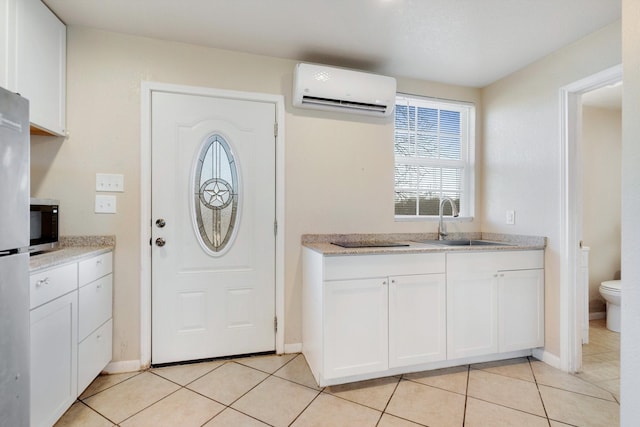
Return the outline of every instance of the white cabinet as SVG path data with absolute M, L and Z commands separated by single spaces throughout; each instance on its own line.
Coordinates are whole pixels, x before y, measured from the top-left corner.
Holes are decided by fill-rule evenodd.
M 544 345 L 544 250 L 489 251 L 485 250 L 368 255 L 324 255 L 304 246 L 303 256 L 303 353 L 318 384 L 322 386 L 414 371 L 480 362 L 530 353 L 531 349 Z
M 446 287 L 445 274 L 424 274 L 419 275 L 391 276 L 389 286 L 389 367 L 399 367 L 439 361 L 446 359 Z
M 543 251 L 452 253 L 447 255 L 447 349 L 449 359 L 484 355 L 539 347 L 544 344 L 544 267 Z
M 0 55 L 2 65 L 0 71 L 0 85 L 9 90 L 19 93 L 30 101 L 30 119 L 34 132 L 42 131 L 46 134 L 65 135 L 66 85 L 66 26 L 39 0 L 0 0 L 0 29 Z
M 111 252 L 82 261 L 78 264 L 79 284 L 79 298 L 78 309 L 79 313 L 78 354 L 78 392 L 82 393 L 85 389 L 110 361 L 112 356 L 112 253 Z
M 514 271 L 498 271 L 498 344 L 500 352 L 514 351 L 523 349 L 540 347 L 544 345 L 544 269 L 527 269 Z
M 38 308 L 33 308 L 30 313 L 31 397 L 31 427 L 52 426 L 75 400 L 77 396 L 77 277 L 76 264 L 71 264 L 34 275 L 30 277 L 32 306 L 39 304 Z M 38 291 L 48 292 L 49 300 L 43 300 Z
M 112 352 L 112 253 L 108 252 L 79 262 L 71 263 L 35 273 L 30 276 L 30 292 L 31 310 L 30 314 L 31 404 L 31 426 L 52 426 L 73 403 L 78 396 L 111 360 Z
M 100 373 L 111 360 L 112 356 L 112 319 L 110 319 L 85 338 L 78 346 L 78 396 L 82 393 Z
M 373 278 L 326 282 L 324 294 L 325 344 L 325 378 L 335 378 L 380 371 L 386 370 L 388 366 L 387 285 L 388 278 Z
M 447 354 L 450 359 L 468 357 L 496 353 L 498 349 L 497 340 L 497 280 L 493 273 L 488 273 L 480 271 L 459 271 L 448 268 L 447 277 Z
M 15 9 L 17 0 L 0 0 L 0 87 L 10 90 L 15 91 L 14 71 L 15 57 L 16 24 L 15 19 L 16 13 Z
M 418 274 L 375 277 L 370 279 L 361 279 L 326 281 L 324 285 L 325 351 L 325 378 L 335 378 L 382 371 L 392 368 L 446 360 L 445 274 Z
M 407 366 L 422 362 L 442 360 L 446 358 L 445 343 L 444 290 L 445 253 L 382 255 L 343 256 L 327 257 L 304 247 L 303 324 L 303 352 L 317 381 L 322 386 L 339 382 L 345 378 L 354 378 L 385 372 L 391 368 Z

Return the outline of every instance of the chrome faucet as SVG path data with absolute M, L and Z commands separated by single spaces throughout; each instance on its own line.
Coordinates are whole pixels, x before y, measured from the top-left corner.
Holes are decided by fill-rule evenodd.
M 448 197 L 444 197 L 440 199 L 439 208 L 439 226 L 438 230 L 439 240 L 442 240 L 448 235 L 445 224 L 443 220 L 443 210 L 445 202 L 449 202 L 452 208 L 452 217 L 458 217 L 459 213 L 454 201 Z

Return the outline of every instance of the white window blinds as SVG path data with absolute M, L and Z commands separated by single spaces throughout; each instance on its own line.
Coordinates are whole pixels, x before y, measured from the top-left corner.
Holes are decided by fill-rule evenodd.
M 472 105 L 405 95 L 398 95 L 396 99 L 395 120 L 395 213 L 397 217 L 437 215 L 440 197 L 449 197 L 456 202 L 462 216 L 472 216 L 472 195 L 473 183 L 472 164 L 473 156 L 469 154 L 473 145 L 473 126 L 475 110 Z M 446 214 L 450 214 L 450 206 L 446 205 Z

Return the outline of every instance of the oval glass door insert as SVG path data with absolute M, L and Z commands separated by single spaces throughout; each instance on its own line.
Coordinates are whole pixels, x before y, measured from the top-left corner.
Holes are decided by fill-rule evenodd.
M 196 230 L 196 234 L 204 250 L 214 256 L 223 254 L 231 245 L 236 233 L 240 200 L 239 193 L 239 181 L 238 164 L 229 143 L 220 134 L 215 134 L 204 141 L 195 159 L 194 190 L 193 207 Z

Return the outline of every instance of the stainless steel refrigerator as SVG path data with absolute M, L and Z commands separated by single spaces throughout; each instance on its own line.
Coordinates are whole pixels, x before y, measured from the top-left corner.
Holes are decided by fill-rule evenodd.
M 29 344 L 29 208 L 30 179 L 29 164 L 30 151 L 29 126 L 29 105 L 27 100 L 0 87 L 0 427 L 29 426 L 30 363 Z

